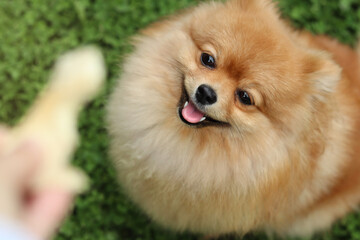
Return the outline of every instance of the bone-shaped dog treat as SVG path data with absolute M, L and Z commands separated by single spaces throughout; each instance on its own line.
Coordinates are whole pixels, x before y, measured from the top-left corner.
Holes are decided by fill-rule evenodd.
M 78 141 L 77 126 L 77 115 L 85 103 L 91 99 L 97 92 L 101 86 L 105 76 L 105 68 L 102 54 L 96 48 L 90 47 L 85 47 L 70 52 L 61 57 L 56 64 L 50 80 L 49 84 L 39 96 L 27 114 L 18 125 L 11 132 L 11 137 L 8 148 L 10 151 L 25 141 L 33 139 L 42 147 L 42 155 L 43 159 L 34 179 L 30 186 L 36 191 L 48 188 L 59 188 L 76 193 L 83 191 L 87 185 L 87 178 L 83 172 L 70 165 L 70 160 Z

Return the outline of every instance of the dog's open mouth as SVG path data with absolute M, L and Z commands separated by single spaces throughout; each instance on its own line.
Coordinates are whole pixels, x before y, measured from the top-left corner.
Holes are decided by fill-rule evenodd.
M 217 126 L 229 126 L 229 123 L 224 122 L 216 120 L 208 116 L 203 112 L 199 110 L 196 106 L 189 98 L 186 90 L 183 88 L 181 97 L 178 106 L 178 114 L 180 119 L 186 124 L 195 127 Z

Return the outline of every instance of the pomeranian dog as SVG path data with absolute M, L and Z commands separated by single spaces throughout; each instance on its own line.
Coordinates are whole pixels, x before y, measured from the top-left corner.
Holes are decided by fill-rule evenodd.
M 360 136 L 360 56 L 355 51 L 325 36 L 314 36 L 309 33 L 293 30 L 285 21 L 280 19 L 276 5 L 269 0 L 231 0 L 227 2 L 208 2 L 151 26 L 136 38 L 134 51 L 125 62 L 122 76 L 109 100 L 107 121 L 111 140 L 110 151 L 118 172 L 119 181 L 129 196 L 154 220 L 164 226 L 177 231 L 188 231 L 212 235 L 235 233 L 243 234 L 249 231 L 258 230 L 284 235 L 307 235 L 329 228 L 333 222 L 355 208 L 360 201 L 360 156 L 358 152 Z

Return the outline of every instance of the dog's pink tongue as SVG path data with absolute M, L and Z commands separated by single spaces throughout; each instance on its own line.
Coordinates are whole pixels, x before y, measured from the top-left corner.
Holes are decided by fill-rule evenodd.
M 182 109 L 182 115 L 185 120 L 191 123 L 197 123 L 201 121 L 201 120 L 204 116 L 205 115 L 196 109 L 196 108 L 190 100 L 188 104 L 188 105 Z

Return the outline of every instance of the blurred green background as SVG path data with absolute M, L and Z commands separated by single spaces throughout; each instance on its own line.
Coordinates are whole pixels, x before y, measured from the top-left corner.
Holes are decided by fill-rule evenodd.
M 90 190 L 77 198 L 74 209 L 58 233 L 56 240 L 106 240 L 129 239 L 135 240 L 146 239 L 158 240 L 165 239 L 198 239 L 200 237 L 185 233 L 180 234 L 167 231 L 156 225 L 125 197 L 116 184 L 114 171 L 107 157 L 108 140 L 104 124 L 104 107 L 108 95 L 115 81 L 121 73 L 121 62 L 130 51 L 129 37 L 148 24 L 179 9 L 198 4 L 200 0 L 76 0 L 0 0 L 0 121 L 11 125 L 15 123 L 28 107 L 45 84 L 54 61 L 63 52 L 80 45 L 92 43 L 101 47 L 105 56 L 108 69 L 107 84 L 101 93 L 81 114 L 79 124 L 81 135 L 81 145 L 74 158 L 74 163 L 84 169 L 92 179 Z M 296 27 L 306 28 L 313 32 L 328 34 L 347 44 L 354 45 L 360 34 L 360 0 L 280 0 L 279 5 L 284 17 L 290 18 Z M 360 239 L 360 215 L 355 213 L 339 221 L 330 231 L 315 236 L 310 239 Z M 268 239 L 262 234 L 247 234 L 243 239 Z M 226 236 L 220 239 L 238 239 L 233 236 Z

